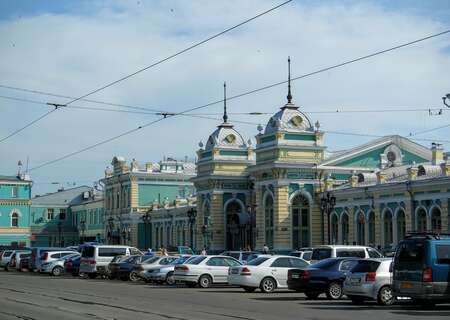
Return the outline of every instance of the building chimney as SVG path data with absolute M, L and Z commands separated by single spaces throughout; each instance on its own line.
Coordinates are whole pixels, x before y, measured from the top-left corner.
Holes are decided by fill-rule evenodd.
M 435 165 L 440 165 L 443 161 L 444 163 L 444 154 L 443 149 L 441 144 L 436 143 L 432 143 L 432 149 L 431 147 L 432 155 L 432 164 Z
M 416 167 L 410 167 L 408 168 L 407 169 L 408 179 L 411 180 L 415 180 L 417 178 L 418 174 L 418 168 Z

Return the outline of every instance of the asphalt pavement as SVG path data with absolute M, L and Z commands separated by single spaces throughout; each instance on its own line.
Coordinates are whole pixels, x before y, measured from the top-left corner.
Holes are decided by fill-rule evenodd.
M 239 288 L 215 287 L 207 289 L 161 286 L 155 286 L 144 283 L 133 283 L 116 280 L 85 279 L 68 276 L 54 277 L 46 275 L 0 271 L 0 320 L 19 319 L 25 320 L 80 319 L 97 319 L 101 320 L 126 319 L 162 319 L 187 320 L 216 319 L 220 320 L 241 319 L 249 320 L 270 319 L 309 319 L 313 320 L 326 319 L 359 319 L 363 320 L 412 319 L 450 319 L 450 304 L 437 306 L 429 311 L 406 303 L 389 307 L 379 307 L 373 301 L 361 306 L 354 306 L 349 300 L 329 301 L 324 297 L 318 300 L 307 300 L 304 295 L 287 291 L 279 291 L 272 294 L 254 293 L 246 293 Z

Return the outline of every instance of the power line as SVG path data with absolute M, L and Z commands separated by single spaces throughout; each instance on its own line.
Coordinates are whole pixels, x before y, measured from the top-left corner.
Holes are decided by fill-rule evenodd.
M 410 136 L 414 136 L 419 135 L 426 133 L 427 133 L 438 130 L 445 128 L 446 128 L 450 127 L 450 124 L 448 124 L 446 125 L 440 126 L 433 128 L 421 131 L 419 131 L 415 133 L 411 133 Z
M 171 55 L 152 64 L 138 70 L 119 79 L 109 83 L 88 93 L 83 95 L 68 102 L 67 105 L 71 104 L 76 101 L 80 100 L 114 85 L 125 80 L 130 78 L 140 73 L 156 66 L 175 57 L 193 49 L 228 32 L 233 30 L 256 19 L 277 9 L 289 3 L 294 0 L 289 0 L 284 2 L 242 22 L 216 34 L 207 38 Z

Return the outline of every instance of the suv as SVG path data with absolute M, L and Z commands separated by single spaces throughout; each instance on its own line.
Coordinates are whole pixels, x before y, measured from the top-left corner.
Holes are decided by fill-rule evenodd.
M 39 270 L 40 266 L 40 260 L 45 252 L 55 251 L 59 251 L 63 250 L 63 248 L 57 247 L 33 247 L 31 250 L 31 257 L 28 269 L 29 269 L 29 271 Z
M 408 297 L 417 303 L 424 305 L 432 305 L 435 303 L 446 302 L 450 301 L 450 293 L 449 289 L 450 281 L 450 234 L 422 233 L 410 233 L 399 244 L 394 258 L 393 269 L 393 284 L 394 296 L 401 297 Z
M 42 252 L 42 256 L 39 260 L 38 264 L 39 266 L 37 270 L 41 273 L 46 273 L 49 265 L 58 260 L 67 256 L 72 255 L 78 253 L 75 251 L 70 250 L 66 250 L 64 251 L 40 251 Z
M 317 261 L 329 258 L 351 257 L 362 258 L 383 258 L 382 254 L 375 249 L 371 247 L 363 246 L 341 245 L 322 245 L 313 248 L 312 252 L 311 261 Z
M 87 274 L 89 278 L 96 278 L 98 274 L 105 275 L 107 274 L 107 269 L 108 265 L 113 259 L 116 256 L 142 255 L 143 253 L 136 248 L 127 246 L 119 245 L 94 245 L 92 246 L 86 246 L 82 248 L 80 264 L 79 271 L 81 273 Z

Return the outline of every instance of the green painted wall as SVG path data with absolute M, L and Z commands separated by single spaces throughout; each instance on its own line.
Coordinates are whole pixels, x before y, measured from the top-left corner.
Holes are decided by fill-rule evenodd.
M 139 184 L 138 190 L 139 202 L 138 200 L 139 206 L 147 206 L 154 202 L 155 200 L 163 203 L 165 197 L 168 197 L 169 201 L 172 201 L 176 199 L 177 195 L 181 196 L 183 192 L 186 193 L 192 187 L 186 186 L 173 185 L 153 184 Z
M 311 141 L 315 141 L 315 136 L 314 134 L 308 135 L 302 134 L 298 134 L 286 133 L 284 136 L 285 140 L 294 140 Z

